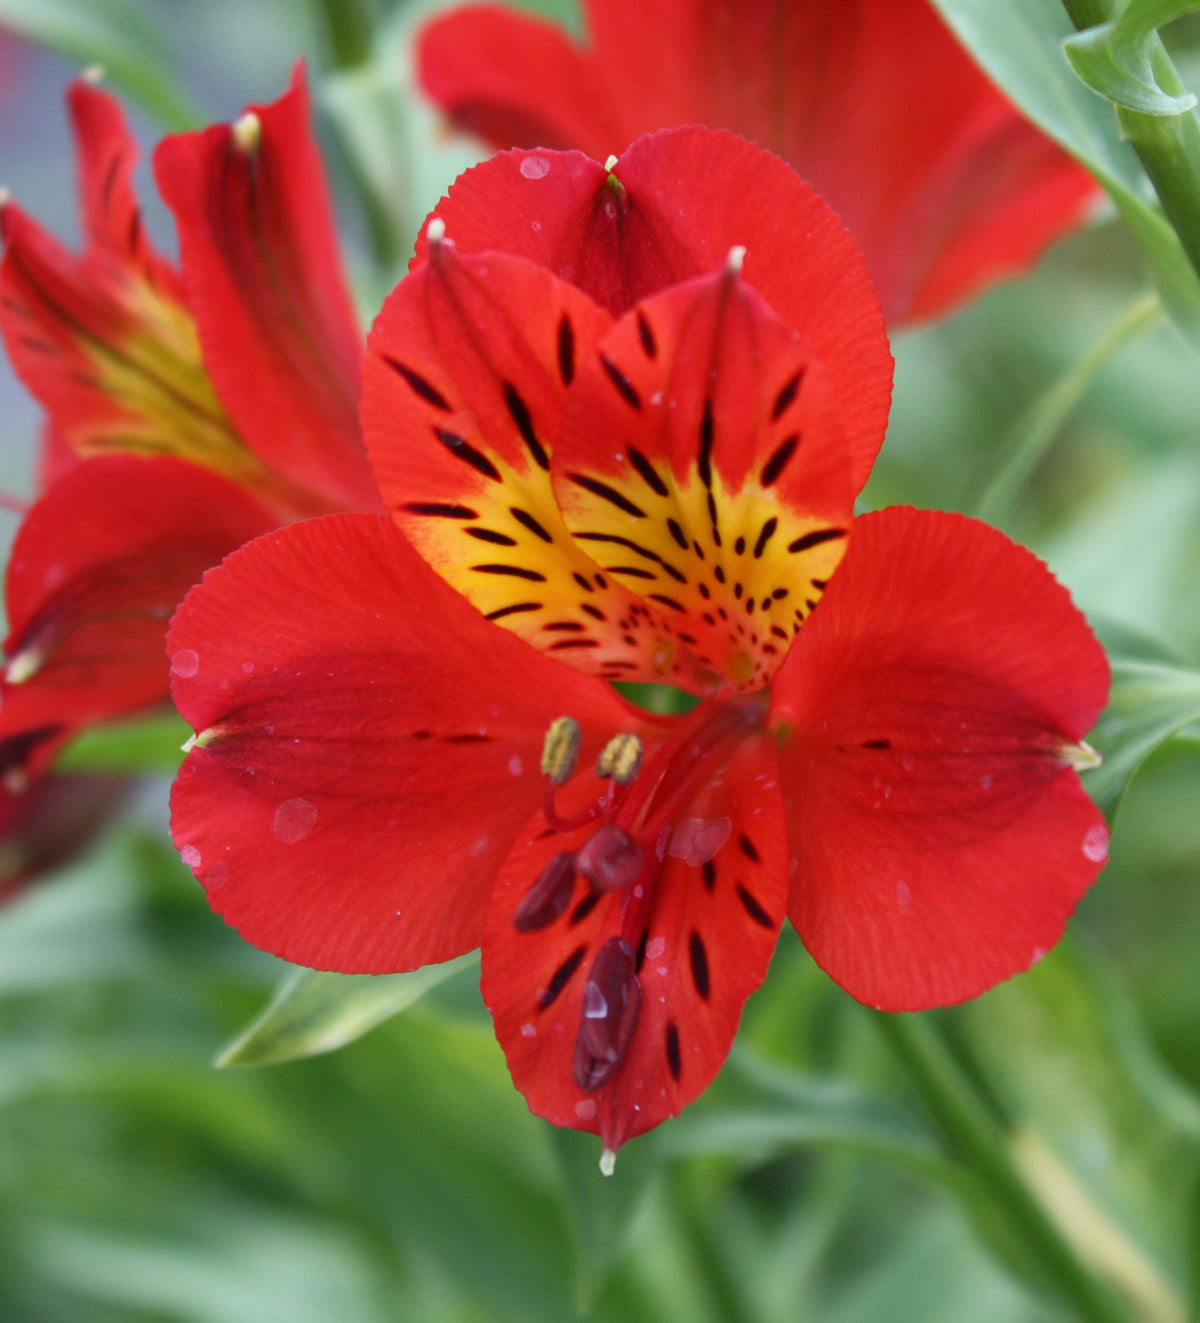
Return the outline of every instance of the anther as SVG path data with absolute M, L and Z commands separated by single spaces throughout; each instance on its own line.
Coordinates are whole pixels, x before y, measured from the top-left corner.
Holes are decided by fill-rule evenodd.
M 425 236 L 428 243 L 435 247 L 445 241 L 446 231 L 444 219 L 434 216 L 428 222 L 425 229 Z
M 252 154 L 258 151 L 262 135 L 262 125 L 259 116 L 253 112 L 248 111 L 237 120 L 232 127 L 232 135 L 233 141 L 237 148 L 247 154 Z
M 639 738 L 632 734 L 620 734 L 611 738 L 602 751 L 596 763 L 596 774 L 601 777 L 611 777 L 618 785 L 627 785 L 636 778 L 641 769 L 644 752 L 644 748 Z
M 574 891 L 576 871 L 574 854 L 564 850 L 553 858 L 518 905 L 513 917 L 513 925 L 519 932 L 534 932 L 549 926 L 568 909 Z
M 644 853 L 638 842 L 624 829 L 614 824 L 604 824 L 597 828 L 575 855 L 575 867 L 594 889 L 603 892 L 617 891 L 635 882 L 642 873 L 644 862 Z
M 576 765 L 582 738 L 581 727 L 575 719 L 569 716 L 563 716 L 554 721 L 547 732 L 544 742 L 541 763 L 542 774 L 547 777 L 553 786 L 561 786 L 571 777 Z
M 583 1012 L 573 1060 L 572 1072 L 576 1084 L 585 1093 L 599 1089 L 613 1076 L 626 1056 L 639 1019 L 642 991 L 635 970 L 635 956 L 632 947 L 620 937 L 613 937 L 604 943 L 593 961 L 583 993 Z
M 742 271 L 747 250 L 744 245 L 734 245 L 729 250 L 726 262 L 726 270 L 732 274 L 738 274 Z
M 1065 744 L 1061 751 L 1062 758 L 1077 771 L 1089 770 L 1100 766 L 1103 760 L 1099 752 L 1083 741 L 1076 743 Z

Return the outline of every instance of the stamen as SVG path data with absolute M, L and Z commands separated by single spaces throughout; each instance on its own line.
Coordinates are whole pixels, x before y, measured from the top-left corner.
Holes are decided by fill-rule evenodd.
M 235 122 L 232 128 L 232 136 L 235 146 L 240 150 L 251 155 L 257 151 L 261 141 L 262 133 L 262 125 L 259 116 L 253 112 L 248 111 Z
M 601 753 L 596 763 L 596 774 L 601 777 L 611 777 L 618 785 L 627 785 L 635 779 L 641 770 L 644 748 L 639 738 L 635 735 L 626 733 L 615 736 L 610 740 Z
M 618 1069 L 628 1050 L 639 1019 L 642 991 L 635 970 L 635 954 L 629 943 L 618 937 L 612 937 L 602 946 L 591 966 L 583 996 L 583 1013 L 573 1061 L 573 1078 L 583 1093 L 593 1092 L 603 1086 Z
M 541 765 L 542 772 L 550 781 L 553 786 L 562 786 L 571 776 L 577 763 L 582 737 L 581 727 L 575 719 L 569 716 L 564 716 L 557 719 L 551 724 L 544 741 Z
M 608 823 L 597 828 L 575 855 L 575 867 L 597 891 L 606 892 L 619 890 L 634 883 L 642 873 L 645 857 L 644 852 L 637 840 L 621 827 Z
M 726 269 L 730 274 L 737 274 L 742 271 L 747 250 L 744 245 L 735 245 L 730 248 L 727 256 Z
M 1077 771 L 1089 770 L 1100 766 L 1103 760 L 1101 754 L 1084 741 L 1064 745 L 1061 751 L 1061 756 L 1067 764 Z
M 547 927 L 562 915 L 569 907 L 574 889 L 576 872 L 575 857 L 571 851 L 562 851 L 553 858 L 518 905 L 513 917 L 513 925 L 519 932 L 534 932 Z
M 425 231 L 425 236 L 428 243 L 435 247 L 445 241 L 446 227 L 443 219 L 435 216 L 428 221 Z

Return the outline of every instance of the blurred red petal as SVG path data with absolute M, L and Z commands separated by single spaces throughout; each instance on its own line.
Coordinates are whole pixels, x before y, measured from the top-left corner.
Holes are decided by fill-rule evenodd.
M 1107 830 L 1067 760 L 1105 705 L 1109 682 L 1107 662 L 1085 621 L 1041 562 L 994 529 L 965 517 L 895 508 L 860 518 L 846 558 L 775 680 L 773 713 L 783 740 L 781 766 L 796 865 L 789 912 L 815 960 L 857 999 L 886 1010 L 911 1010 L 966 999 L 1034 963 L 1058 940 L 1071 912 L 1107 858 Z
M 450 958 L 476 945 L 496 870 L 545 793 L 539 758 L 545 730 L 559 715 L 573 714 L 584 727 L 584 756 L 592 756 L 630 710 L 607 686 L 548 659 L 482 617 L 425 565 L 388 519 L 346 515 L 312 521 L 260 538 L 231 557 L 187 598 L 173 622 L 169 641 L 175 701 L 200 736 L 181 771 L 172 796 L 174 840 L 208 891 L 210 902 L 247 940 L 299 963 L 349 972 L 387 972 Z

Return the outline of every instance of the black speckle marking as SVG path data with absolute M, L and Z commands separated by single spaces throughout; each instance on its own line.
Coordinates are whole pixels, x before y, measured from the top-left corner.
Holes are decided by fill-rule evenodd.
M 546 582 L 545 576 L 539 572 L 519 567 L 496 563 L 487 563 L 471 566 L 470 569 L 475 572 L 514 577 L 533 582 Z
M 796 433 L 784 440 L 776 449 L 761 471 L 760 480 L 763 487 L 770 487 L 777 481 L 794 454 L 799 443 L 799 437 Z
M 450 404 L 438 389 L 423 376 L 402 362 L 387 355 L 382 355 L 384 362 L 402 377 L 413 392 L 423 401 L 444 412 L 448 412 L 452 409 Z
M 581 603 L 580 610 L 595 620 L 603 622 L 607 620 L 605 613 L 599 608 L 587 603 Z
M 636 447 L 630 446 L 627 449 L 629 460 L 647 486 L 656 494 L 661 497 L 666 497 L 668 493 L 668 488 L 649 460 Z
M 755 863 L 761 862 L 761 857 L 755 846 L 748 836 L 743 833 L 739 835 L 739 847 L 746 858 Z
M 621 493 L 603 482 L 584 474 L 568 473 L 567 477 L 573 482 L 633 517 L 646 518 L 645 512 Z
M 744 554 L 746 547 L 746 543 L 744 537 L 739 537 L 735 540 L 734 549 L 736 555 L 740 556 Z
M 469 528 L 465 530 L 468 535 L 482 541 L 501 546 L 510 547 L 518 545 L 516 539 L 496 531 L 484 528 Z
M 712 481 L 711 458 L 715 432 L 711 398 L 706 398 L 700 428 L 698 460 L 698 469 L 701 480 L 706 487 L 711 489 Z
M 677 1026 L 673 1021 L 668 1023 L 665 1033 L 665 1046 L 668 1068 L 673 1079 L 678 1083 L 681 1073 L 681 1054 L 679 1034 Z
M 570 621 L 557 621 L 548 623 L 542 627 L 548 631 L 580 633 L 585 629 L 584 625 L 578 622 Z
M 680 549 L 686 551 L 689 549 L 689 542 L 680 525 L 674 518 L 668 518 L 666 522 L 668 530 L 672 538 Z
M 436 437 L 449 452 L 484 476 L 494 481 L 500 481 L 500 473 L 489 458 L 470 444 L 462 437 L 445 429 L 434 428 Z
M 591 582 L 585 576 L 578 572 L 574 572 L 572 577 L 579 587 L 585 591 L 590 593 L 595 591 Z
M 830 541 L 845 537 L 847 529 L 831 528 L 822 530 L 816 530 L 796 539 L 788 545 L 788 552 L 793 553 L 798 553 L 806 551 Z
M 575 338 L 573 326 L 568 316 L 564 314 L 560 320 L 557 332 L 557 354 L 560 377 L 564 384 L 569 386 L 572 382 L 575 374 Z
M 635 973 L 640 974 L 643 967 L 646 956 L 646 950 L 649 932 L 648 927 L 643 929 L 637 948 L 635 956 Z
M 777 530 L 778 522 L 775 517 L 771 517 L 763 524 L 753 550 L 753 557 L 760 560 L 767 545 Z
M 892 745 L 890 740 L 881 738 L 863 741 L 861 747 L 866 749 L 883 750 L 887 750 L 891 749 Z
M 637 313 L 637 323 L 639 338 L 643 350 L 649 360 L 655 360 L 657 356 L 657 345 L 653 330 L 643 312 L 639 309 Z
M 596 640 L 571 638 L 558 641 L 550 645 L 547 651 L 552 652 L 556 651 L 599 648 L 599 644 Z
M 709 1000 L 711 990 L 709 965 L 705 944 L 700 934 L 693 930 L 689 939 L 689 952 L 693 983 L 699 996 L 705 1001 Z
M 600 362 L 606 374 L 621 396 L 631 408 L 640 411 L 642 407 L 641 398 L 630 379 L 626 376 L 614 362 L 605 355 L 600 354 Z
M 497 621 L 511 615 L 520 614 L 538 610 L 542 608 L 542 604 L 534 602 L 521 602 L 495 610 L 486 614 L 485 618 L 491 621 Z
M 740 884 L 737 887 L 737 894 L 740 901 L 751 920 L 760 926 L 770 929 L 774 928 L 774 923 L 757 898 L 744 885 Z
M 519 523 L 545 543 L 553 543 L 553 537 L 541 524 L 535 517 L 519 507 L 510 507 L 510 513 Z
M 579 967 L 587 950 L 586 945 L 580 945 L 561 963 L 553 975 L 547 987 L 539 993 L 537 1000 L 538 1010 L 545 1010 L 556 1000 Z
M 681 613 L 686 613 L 686 608 L 676 600 L 661 594 L 649 594 L 650 599 Z
M 525 402 L 512 383 L 506 381 L 503 387 L 505 402 L 514 423 L 536 464 L 545 471 L 550 470 L 549 458 L 534 430 L 531 414 Z
M 798 393 L 806 370 L 802 367 L 787 381 L 778 394 L 773 405 L 771 415 L 771 421 L 776 422 L 794 401 Z
M 422 515 L 463 520 L 473 520 L 479 517 L 478 512 L 469 507 L 459 504 L 432 502 L 410 502 L 401 507 L 405 512 Z
M 706 860 L 702 866 L 702 878 L 704 886 L 709 892 L 713 891 L 716 881 L 716 868 L 715 863 L 711 860 Z
M 473 733 L 460 733 L 446 737 L 448 743 L 459 745 L 478 744 L 491 742 L 491 737 L 485 734 Z
M 569 926 L 576 926 L 591 914 L 605 894 L 599 891 L 589 890 L 582 900 L 573 909 L 568 919 Z

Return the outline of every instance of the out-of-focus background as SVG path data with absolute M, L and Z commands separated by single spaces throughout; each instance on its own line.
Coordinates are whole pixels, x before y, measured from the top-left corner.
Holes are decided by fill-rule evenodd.
M 598 1176 L 594 1140 L 552 1132 L 513 1090 L 468 964 L 407 1009 L 341 1050 L 283 1064 L 215 1069 L 213 1059 L 265 1006 L 288 967 L 247 947 L 212 914 L 166 836 L 166 777 L 146 779 L 124 816 L 88 855 L 0 909 L 0 1318 L 6 1323 L 466 1323 L 683 1318 L 696 1323 L 964 1323 L 1028 1323 L 1058 1317 L 983 1200 L 963 1183 L 870 1013 L 828 982 L 788 932 L 722 1077 L 683 1117 L 622 1151 L 613 1180 Z M 959 1060 L 1009 1127 L 1016 1161 L 1068 1229 L 1082 1259 L 1119 1279 L 1130 1318 L 1183 1323 L 1196 1256 L 1200 1040 L 1200 740 L 1182 739 L 1151 757 L 1122 804 L 1108 867 L 1059 946 L 1031 973 L 937 1019 Z M 410 85 L 408 41 L 427 4 L 382 13 L 371 64 L 335 73 L 320 7 L 302 2 L 2 0 L 0 25 L 42 32 L 55 51 L 7 34 L 0 57 L 0 185 L 65 239 L 76 240 L 74 170 L 63 102 L 66 83 L 120 34 L 160 83 L 124 97 L 147 150 L 166 129 L 227 119 L 281 92 L 297 55 L 308 59 L 365 323 L 403 267 L 420 221 L 452 177 L 483 150 L 448 133 Z M 1110 637 L 1147 634 L 1195 663 L 1200 644 L 1200 380 L 1194 352 L 1164 323 L 1107 357 L 1025 485 L 992 518 L 1044 557 Z M 1148 286 L 1138 250 L 1109 210 L 1057 247 L 1030 278 L 999 287 L 948 321 L 898 337 L 893 425 L 863 503 L 967 508 L 994 465 L 1047 412 L 1047 395 L 1090 354 Z M 39 414 L 6 367 L 0 370 L 0 489 L 28 497 Z M 353 155 L 381 181 L 405 240 L 380 264 L 350 188 Z M 169 246 L 171 230 L 145 170 L 142 191 L 157 238 Z M 578 24 L 567 0 L 536 7 Z

